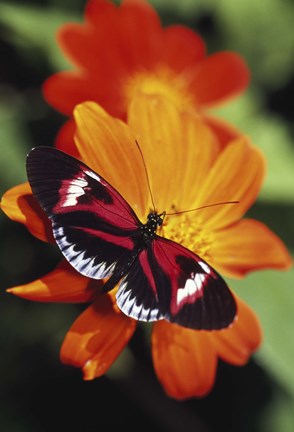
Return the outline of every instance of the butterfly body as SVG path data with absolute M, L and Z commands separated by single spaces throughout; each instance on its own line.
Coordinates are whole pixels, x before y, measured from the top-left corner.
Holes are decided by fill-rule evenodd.
M 65 257 L 78 272 L 93 279 L 106 279 L 103 291 L 109 291 L 118 285 L 116 299 L 119 307 L 126 315 L 141 321 L 155 321 L 163 319 L 194 329 L 205 329 L 209 330 L 225 328 L 232 323 L 236 315 L 236 306 L 234 298 L 221 276 L 207 263 L 200 257 L 181 245 L 157 234 L 158 229 L 163 223 L 165 213 L 149 212 L 145 225 L 140 221 L 133 210 L 122 196 L 101 176 L 93 171 L 80 161 L 58 150 L 47 147 L 37 147 L 30 152 L 27 159 L 27 174 L 35 197 L 51 221 L 54 236 L 57 244 Z
M 141 225 L 140 228 L 143 240 L 147 242 L 155 238 L 156 232 L 158 227 L 162 225 L 163 221 L 163 218 L 165 214 L 166 213 L 158 214 L 156 212 L 152 212 L 148 214 L 147 221 L 146 223 Z

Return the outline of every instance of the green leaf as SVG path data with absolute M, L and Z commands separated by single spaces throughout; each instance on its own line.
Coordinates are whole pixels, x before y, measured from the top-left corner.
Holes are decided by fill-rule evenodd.
M 220 2 L 214 0 L 214 12 L 218 25 L 222 30 L 224 37 L 224 45 L 239 52 L 246 58 L 253 73 L 253 81 L 258 81 L 264 85 L 274 88 L 282 86 L 293 75 L 294 65 L 293 51 L 294 41 L 294 29 L 293 25 L 294 11 L 294 2 L 289 1 L 271 0 L 264 1 L 248 0 L 244 1 L 240 0 L 223 0 Z
M 293 363 L 294 355 L 293 332 L 294 290 L 293 279 L 294 281 L 294 269 L 287 271 L 273 271 L 273 270 L 257 272 L 240 281 L 232 281 L 230 284 L 235 290 L 239 296 L 245 300 L 255 311 L 260 319 L 264 334 L 264 338 L 262 346 L 255 356 L 258 360 L 273 376 L 276 380 L 294 396 L 294 372 Z
M 15 184 L 23 182 L 26 178 L 25 169 L 26 150 L 29 146 L 30 141 L 27 132 L 27 130 L 22 117 L 23 112 L 22 99 L 20 95 L 12 89 L 8 87 L 4 87 L 1 89 L 0 108 L 0 132 L 1 154 L 0 163 L 1 181 L 0 190 L 1 194 L 7 189 Z
M 13 44 L 21 49 L 33 46 L 44 51 L 45 54 L 55 69 L 59 70 L 71 67 L 57 46 L 56 35 L 57 30 L 62 24 L 73 21 L 76 22 L 81 21 L 81 17 L 78 18 L 75 14 L 71 14 L 57 8 L 26 5 L 18 5 L 7 3 L 0 4 L 0 23 L 8 29 L 6 37 L 10 39 Z

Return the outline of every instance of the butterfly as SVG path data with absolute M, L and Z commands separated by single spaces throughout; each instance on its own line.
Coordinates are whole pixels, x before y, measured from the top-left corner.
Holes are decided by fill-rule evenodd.
M 146 223 L 142 223 L 122 195 L 101 176 L 79 160 L 55 148 L 40 146 L 31 150 L 27 157 L 27 175 L 34 196 L 51 221 L 54 238 L 61 251 L 70 264 L 81 274 L 93 279 L 106 279 L 102 292 L 108 292 L 117 286 L 116 301 L 118 306 L 124 314 L 140 321 L 150 322 L 163 319 L 191 329 L 217 330 L 228 327 L 236 318 L 236 303 L 232 294 L 222 277 L 203 259 L 180 244 L 158 235 L 157 231 L 162 225 L 166 214 L 152 211 L 148 214 Z

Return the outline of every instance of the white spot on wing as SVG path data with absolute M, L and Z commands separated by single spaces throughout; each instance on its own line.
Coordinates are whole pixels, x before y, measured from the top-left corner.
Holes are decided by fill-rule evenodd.
M 83 178 L 75 178 L 69 183 L 65 197 L 61 204 L 62 207 L 73 206 L 77 204 L 78 202 L 78 198 L 83 195 L 85 194 L 84 188 L 88 185 L 88 182 Z
M 210 274 L 211 273 L 211 269 L 209 267 L 205 262 L 201 261 L 198 262 L 198 263 L 207 274 Z
M 205 282 L 206 275 L 201 273 L 196 273 L 195 275 L 191 273 L 191 278 L 187 279 L 184 287 L 183 288 L 179 288 L 177 292 L 177 306 L 181 303 L 187 298 L 194 296 L 197 292 L 201 292 L 203 285 L 204 280 Z
M 101 182 L 101 178 L 95 173 L 91 171 L 87 171 L 89 170 L 85 171 L 86 174 L 91 177 L 95 179 L 99 182 Z

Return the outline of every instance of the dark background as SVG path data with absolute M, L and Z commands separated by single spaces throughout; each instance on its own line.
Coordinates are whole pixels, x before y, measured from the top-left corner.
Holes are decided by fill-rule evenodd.
M 294 301 L 293 288 L 293 273 L 263 272 L 233 285 L 259 315 L 264 328 L 265 340 L 262 348 L 245 367 L 237 368 L 220 362 L 214 389 L 206 398 L 178 402 L 166 397 L 154 375 L 150 352 L 148 333 L 140 326 L 127 349 L 105 377 L 84 383 L 80 370 L 62 365 L 59 360 L 59 349 L 65 333 L 84 306 L 34 303 L 8 295 L 4 289 L 31 281 L 53 269 L 59 258 L 57 250 L 31 236 L 24 227 L 11 221 L 1 213 L 0 308 L 0 431 L 24 432 L 70 430 L 92 431 L 123 427 L 128 430 L 193 431 L 286 432 L 294 431 L 294 391 L 292 330 Z M 294 181 L 293 110 L 294 33 L 293 29 L 294 9 L 291 1 L 268 0 L 266 7 L 251 0 L 247 2 L 186 0 L 182 2 L 157 0 L 153 2 L 165 24 L 182 23 L 198 31 L 207 43 L 208 51 L 235 50 L 244 56 L 252 72 L 252 81 L 247 93 L 237 101 L 220 110 L 220 114 L 249 134 L 265 153 L 268 160 L 269 173 L 260 199 L 250 212 L 251 216 L 263 221 L 282 238 L 289 248 L 293 250 Z M 81 21 L 85 1 L 39 0 L 18 2 L 11 0 L 0 4 L 0 193 L 25 180 L 25 156 L 29 149 L 37 145 L 52 145 L 57 131 L 65 119 L 44 102 L 40 86 L 48 76 L 67 65 L 54 41 L 54 33 L 60 24 L 72 20 Z

